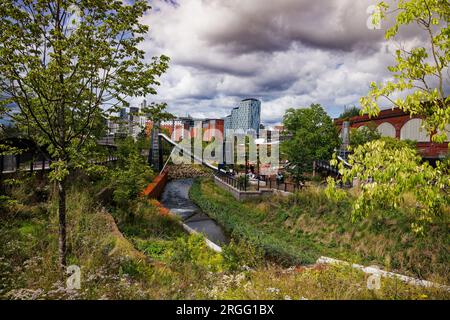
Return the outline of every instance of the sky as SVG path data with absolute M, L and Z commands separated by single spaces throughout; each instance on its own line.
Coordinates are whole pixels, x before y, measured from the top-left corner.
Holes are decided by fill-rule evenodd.
M 320 103 L 333 118 L 343 112 L 345 106 L 359 105 L 358 100 L 368 92 L 370 83 L 387 81 L 391 76 L 386 67 L 395 63 L 394 54 L 399 45 L 408 47 L 423 43 L 424 35 L 414 28 L 403 30 L 397 42 L 387 41 L 383 37 L 389 23 L 383 23 L 380 29 L 371 29 L 367 26 L 370 19 L 368 8 L 377 2 L 368 0 L 165 0 L 151 0 L 152 9 L 141 20 L 151 28 L 142 45 L 147 54 L 146 59 L 162 54 L 171 57 L 170 69 L 162 77 L 157 96 L 148 97 L 148 102 L 167 102 L 171 112 L 179 116 L 184 116 L 220 118 L 226 116 L 240 100 L 251 97 L 260 99 L 262 103 L 261 119 L 264 124 L 279 124 L 287 108 L 307 107 L 312 103 Z

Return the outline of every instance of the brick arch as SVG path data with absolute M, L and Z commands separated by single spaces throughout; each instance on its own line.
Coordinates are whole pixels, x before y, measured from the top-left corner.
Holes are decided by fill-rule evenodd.
M 397 131 L 394 125 L 388 121 L 383 121 L 385 122 L 381 122 L 377 127 L 377 131 L 383 136 L 386 137 L 390 137 L 395 138 L 396 136 L 396 131 Z
M 414 140 L 418 142 L 428 142 L 430 141 L 430 137 L 426 130 L 422 128 L 422 126 L 423 120 L 419 118 L 413 118 L 404 123 L 400 131 L 400 139 L 403 140 L 409 139 L 410 140 Z
M 379 126 L 384 123 L 388 123 L 395 127 L 395 137 L 400 140 L 401 137 L 401 132 L 403 127 L 403 134 L 405 134 L 406 130 L 404 126 L 410 126 L 409 121 L 413 120 L 413 123 L 421 120 L 421 118 L 417 116 L 411 116 L 410 114 L 406 113 L 398 108 L 382 110 L 376 117 L 369 117 L 368 115 L 356 116 L 349 119 L 350 123 L 350 128 L 356 128 L 373 123 L 377 126 Z M 429 139 L 423 142 L 417 141 L 417 149 L 421 155 L 425 158 L 435 159 L 445 157 L 449 151 L 449 142 L 439 143 L 433 142 Z M 337 126 L 342 127 L 344 120 L 338 119 L 334 121 Z M 448 130 L 448 139 L 450 142 L 450 130 Z

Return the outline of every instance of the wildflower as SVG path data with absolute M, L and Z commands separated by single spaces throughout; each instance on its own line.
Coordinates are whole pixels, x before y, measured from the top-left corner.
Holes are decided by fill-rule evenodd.
M 280 290 L 281 289 L 275 288 L 270 287 L 272 288 L 267 288 L 267 291 L 271 293 L 279 294 Z

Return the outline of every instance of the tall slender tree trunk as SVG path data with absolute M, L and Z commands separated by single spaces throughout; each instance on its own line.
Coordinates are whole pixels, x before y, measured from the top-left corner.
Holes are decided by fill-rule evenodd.
M 65 273 L 67 248 L 66 247 L 66 178 L 63 178 L 63 180 L 58 182 L 58 207 L 59 229 L 59 256 L 60 268 Z

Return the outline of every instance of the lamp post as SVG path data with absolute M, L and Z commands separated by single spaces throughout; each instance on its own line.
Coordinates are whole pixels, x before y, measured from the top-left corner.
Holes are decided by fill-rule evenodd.
M 260 184 L 260 145 L 264 143 L 265 142 L 264 138 L 258 138 L 254 140 L 256 141 L 255 142 L 257 151 L 257 174 L 258 186 L 258 190 L 259 192 Z

